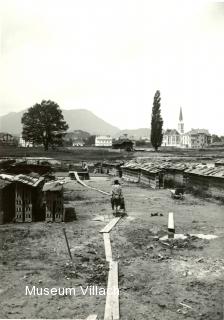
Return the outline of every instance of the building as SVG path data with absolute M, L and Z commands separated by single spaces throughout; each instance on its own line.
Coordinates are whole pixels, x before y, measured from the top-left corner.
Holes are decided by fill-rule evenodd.
M 0 178 L 0 224 L 6 223 L 13 222 L 15 218 L 15 202 L 11 200 L 14 199 L 15 195 L 15 191 L 14 186 L 12 181 L 6 179 Z
M 19 141 L 19 146 L 22 147 L 33 147 L 33 143 L 28 141 L 25 141 L 22 136 L 20 136 Z
M 46 208 L 45 213 L 45 220 L 48 222 L 62 222 L 63 220 L 64 207 L 63 202 L 63 185 L 58 182 L 50 182 L 45 184 L 43 188 L 45 203 Z
M 209 130 L 203 129 L 192 129 L 188 132 L 186 132 L 185 134 L 182 108 L 180 108 L 178 127 L 178 130 L 174 129 L 167 129 L 163 134 L 163 139 L 162 146 L 167 147 L 187 148 L 191 148 L 200 149 L 208 146 L 211 142 L 211 136 L 208 131 Z
M 9 133 L 5 133 L 1 132 L 0 135 L 0 144 L 5 145 L 14 145 L 15 143 L 14 137 L 10 134 Z
M 177 147 L 179 147 L 181 142 L 181 136 L 179 132 L 175 129 L 168 129 L 164 132 L 163 137 L 163 141 L 162 146 Z
M 43 209 L 42 189 L 44 182 L 44 177 L 37 178 L 26 175 L 20 174 L 15 176 L 13 180 L 15 184 L 15 218 L 16 222 L 26 222 L 39 221 L 43 220 Z
M 126 139 L 118 139 L 120 140 L 116 140 L 113 144 L 113 148 L 116 149 L 122 149 L 128 151 L 133 151 L 134 149 L 134 142 L 132 140 Z
M 83 140 L 79 139 L 74 139 L 72 142 L 72 146 L 75 147 L 82 147 L 86 144 L 85 143 Z
M 199 149 L 207 147 L 211 142 L 211 136 L 207 129 L 191 129 L 190 131 L 186 133 L 181 136 L 181 141 L 182 147 L 189 148 Z
M 98 147 L 112 147 L 112 137 L 108 135 L 106 136 L 96 136 L 95 139 L 95 146 Z
M 163 134 L 163 139 L 162 146 L 167 147 L 181 147 L 181 136 L 184 132 L 184 126 L 183 117 L 182 108 L 180 108 L 179 119 L 178 126 L 178 130 L 176 129 L 167 129 Z

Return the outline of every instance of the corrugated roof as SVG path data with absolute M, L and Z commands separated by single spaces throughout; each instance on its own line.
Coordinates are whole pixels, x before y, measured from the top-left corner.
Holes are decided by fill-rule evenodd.
M 195 166 L 184 171 L 189 174 L 193 174 L 198 175 L 211 177 L 224 178 L 224 168 L 222 167 L 209 167 L 205 165 L 200 165 L 202 164 Z
M 186 163 L 180 162 L 182 163 L 162 162 L 147 162 L 139 163 L 135 161 L 131 160 L 131 161 L 125 163 L 122 167 L 123 168 L 138 170 L 142 170 L 153 173 L 157 173 L 162 171 L 171 170 L 176 170 L 188 173 L 189 174 L 195 174 L 203 176 L 222 178 L 224 178 L 224 168 L 222 167 L 216 167 L 213 165 L 204 165 L 200 163 Z

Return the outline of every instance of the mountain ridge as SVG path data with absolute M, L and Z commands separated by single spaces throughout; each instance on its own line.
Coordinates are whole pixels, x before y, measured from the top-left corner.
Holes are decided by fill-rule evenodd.
M 121 130 L 117 127 L 112 125 L 97 116 L 92 112 L 87 109 L 69 109 L 71 110 L 61 109 L 65 120 L 69 126 L 69 131 L 74 130 L 81 130 L 89 132 L 91 134 L 107 134 L 114 135 Z M 27 110 L 23 110 L 18 112 L 11 112 L 7 114 L 0 117 L 0 132 L 8 132 L 16 135 L 21 134 L 22 130 L 21 118 L 23 114 Z

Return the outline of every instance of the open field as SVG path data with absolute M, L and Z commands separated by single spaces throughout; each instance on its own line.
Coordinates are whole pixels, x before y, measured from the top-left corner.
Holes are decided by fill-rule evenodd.
M 132 153 L 123 151 L 124 152 L 120 152 L 112 149 L 103 148 L 87 147 L 63 148 L 59 148 L 56 150 L 51 150 L 46 151 L 42 148 L 22 148 L 4 147 L 0 146 L 0 157 L 11 157 L 15 158 L 24 157 L 46 157 L 53 158 L 57 160 L 66 160 L 71 161 L 78 162 L 85 159 L 87 161 L 100 161 L 110 159 L 110 160 L 129 159 L 132 157 Z
M 48 157 L 53 158 L 59 160 L 65 160 L 77 162 L 81 160 L 91 161 L 116 160 L 127 160 L 132 158 L 143 157 L 153 158 L 160 157 L 167 157 L 192 159 L 197 161 L 206 160 L 213 160 L 219 158 L 224 158 L 224 149 L 207 149 L 201 150 L 187 149 L 161 148 L 160 152 L 155 152 L 151 149 L 146 151 L 127 152 L 123 150 L 121 151 L 112 149 L 95 147 L 85 147 L 63 148 L 59 148 L 56 150 L 51 150 L 46 151 L 42 148 L 20 148 L 0 146 L 0 157 L 12 157 L 16 158 L 21 157 Z
M 113 258 L 119 262 L 120 316 L 123 320 L 141 320 L 145 319 L 170 320 L 223 320 L 224 228 L 223 206 L 215 202 L 210 202 L 195 198 L 187 194 L 183 201 L 172 200 L 168 190 L 155 190 L 124 182 L 123 186 L 128 216 L 122 219 L 111 233 Z M 104 318 L 105 296 L 82 295 L 78 289 L 76 296 L 25 296 L 25 286 L 50 287 L 72 287 L 96 285 L 106 288 L 107 283 L 108 267 L 105 260 L 103 237 L 99 232 L 112 217 L 109 198 L 105 195 L 85 188 L 73 181 L 66 185 L 65 199 L 75 206 L 78 220 L 73 222 L 63 224 L 51 223 L 13 224 L 0 226 L 0 318 L 84 318 L 93 313 L 98 314 L 100 320 Z M 215 234 L 219 238 L 212 240 L 204 240 L 189 236 L 186 240 L 175 240 L 172 248 L 161 243 L 157 238 L 167 233 L 167 218 L 170 211 L 175 213 L 176 233 L 199 234 Z M 112 180 L 108 178 L 95 178 L 87 184 L 110 192 Z M 73 267 L 70 263 L 62 231 L 63 225 L 66 229 L 74 262 Z M 158 213 L 158 216 L 151 217 L 151 213 Z M 102 221 L 93 221 L 97 216 Z

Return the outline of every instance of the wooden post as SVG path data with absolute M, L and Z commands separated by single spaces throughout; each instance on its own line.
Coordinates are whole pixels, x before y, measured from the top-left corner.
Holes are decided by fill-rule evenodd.
M 69 245 L 67 237 L 65 228 L 63 228 L 63 232 L 65 237 L 67 247 L 70 258 L 72 261 L 72 257 Z
M 173 240 L 175 233 L 174 218 L 173 212 L 169 212 L 168 219 L 168 238 L 172 238 Z

